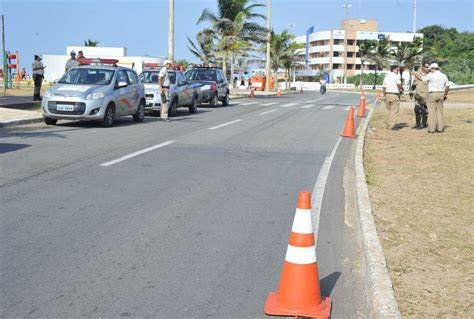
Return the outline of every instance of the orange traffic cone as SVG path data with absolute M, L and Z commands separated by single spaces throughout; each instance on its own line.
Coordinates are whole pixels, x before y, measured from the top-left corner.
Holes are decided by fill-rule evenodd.
M 255 94 L 254 90 L 252 87 L 250 93 L 249 98 L 255 98 L 256 97 Z
M 298 316 L 316 318 L 329 318 L 331 310 L 331 299 L 328 297 L 322 297 L 321 295 L 317 261 L 316 260 L 316 249 L 312 225 L 311 210 L 311 200 L 309 192 L 300 192 L 295 215 L 279 285 L 278 291 L 270 293 L 266 301 L 264 308 L 264 312 L 269 315 L 284 316 Z
M 358 117 L 365 117 L 365 107 L 366 103 L 365 96 L 361 96 L 361 97 L 357 114 L 355 115 Z
M 343 132 L 341 135 L 341 136 L 346 137 L 355 138 L 354 121 L 354 109 L 355 108 L 351 107 L 348 114 Z
M 277 96 L 282 96 L 281 89 L 279 88 L 278 87 Z

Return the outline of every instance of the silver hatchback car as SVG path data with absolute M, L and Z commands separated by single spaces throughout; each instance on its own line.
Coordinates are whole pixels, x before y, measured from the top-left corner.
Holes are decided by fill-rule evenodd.
M 55 84 L 45 92 L 41 105 L 44 120 L 47 125 L 55 125 L 59 119 L 74 120 L 89 120 L 102 122 L 104 126 L 109 127 L 113 125 L 115 118 L 132 115 L 135 122 L 143 122 L 145 110 L 145 99 L 144 86 L 134 70 L 113 65 L 87 65 L 74 68 L 69 71 Z

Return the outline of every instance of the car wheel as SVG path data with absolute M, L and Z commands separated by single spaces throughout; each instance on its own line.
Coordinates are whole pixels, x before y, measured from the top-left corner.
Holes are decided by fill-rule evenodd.
M 223 100 L 222 103 L 223 106 L 228 106 L 229 104 L 229 99 L 230 101 L 229 97 L 229 93 L 227 91 L 226 95 Z
M 45 124 L 48 125 L 56 125 L 57 121 L 57 119 L 53 119 L 45 117 L 44 120 Z
M 111 104 L 109 104 L 105 112 L 103 120 L 103 126 L 105 127 L 109 127 L 113 126 L 115 114 L 115 110 L 113 105 Z
M 138 107 L 137 111 L 133 116 L 133 120 L 136 122 L 141 122 L 144 120 L 145 114 L 145 105 L 143 101 L 141 101 Z
M 169 110 L 169 116 L 173 117 L 177 115 L 177 107 L 178 103 L 177 99 L 175 99 L 170 103 Z
M 189 108 L 189 112 L 192 113 L 196 113 L 197 111 L 197 98 L 194 98 L 190 107 Z
M 211 98 L 210 102 L 209 102 L 211 107 L 216 107 L 218 104 L 218 94 L 216 94 Z

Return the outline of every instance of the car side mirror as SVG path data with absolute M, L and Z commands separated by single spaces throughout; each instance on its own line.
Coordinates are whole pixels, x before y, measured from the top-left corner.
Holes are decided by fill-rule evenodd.
M 127 82 L 123 81 L 119 82 L 118 81 L 118 85 L 117 83 L 116 88 L 123 88 L 127 86 L 128 86 Z

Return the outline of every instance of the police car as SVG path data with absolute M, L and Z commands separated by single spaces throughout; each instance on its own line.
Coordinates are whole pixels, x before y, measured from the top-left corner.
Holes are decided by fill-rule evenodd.
M 45 92 L 41 105 L 44 122 L 48 125 L 55 125 L 58 120 L 89 120 L 102 122 L 103 126 L 108 127 L 113 126 L 115 118 L 132 115 L 134 122 L 142 122 L 144 118 L 145 106 L 145 97 L 144 86 L 135 71 L 129 68 L 117 66 L 118 60 L 110 59 L 84 59 L 79 59 L 80 66 L 69 70 L 61 79 Z
M 177 113 L 177 109 L 181 107 L 188 107 L 190 113 L 196 113 L 199 100 L 199 90 L 202 84 L 198 83 L 189 83 L 182 72 L 182 66 L 178 64 L 172 64 L 170 69 L 168 71 L 168 75 L 170 80 L 169 97 L 170 102 L 168 112 L 170 116 L 175 116 Z M 146 63 L 144 66 L 144 71 L 140 74 L 140 78 L 145 87 L 146 105 L 146 110 L 152 112 L 156 112 L 160 110 L 162 101 L 161 100 L 161 91 L 158 84 L 159 73 L 162 66 L 154 63 Z

